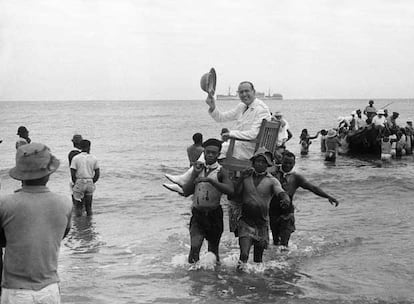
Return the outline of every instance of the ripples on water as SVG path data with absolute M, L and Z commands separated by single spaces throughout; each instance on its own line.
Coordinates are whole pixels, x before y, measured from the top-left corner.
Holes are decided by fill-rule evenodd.
M 59 268 L 63 303 L 330 303 L 413 303 L 412 283 L 414 278 L 412 255 L 414 250 L 413 171 L 413 157 L 408 157 L 385 166 L 380 162 L 369 159 L 339 156 L 335 165 L 325 163 L 319 150 L 319 141 L 315 139 L 308 156 L 297 158 L 297 171 L 340 200 L 340 206 L 335 208 L 325 199 L 320 198 L 307 191 L 298 190 L 295 197 L 297 230 L 292 236 L 289 250 L 285 252 L 274 246 L 265 251 L 263 264 L 256 264 L 250 261 L 245 272 L 235 270 L 239 252 L 237 240 L 228 232 L 227 221 L 220 248 L 221 266 L 213 266 L 204 247 L 201 265 L 192 267 L 186 263 L 189 246 L 188 227 L 191 201 L 165 190 L 161 185 L 165 180 L 164 173 L 180 173 L 188 166 L 184 147 L 189 144 L 193 133 L 200 131 L 207 137 L 216 137 L 223 125 L 212 123 L 202 101 L 160 101 L 156 102 L 74 102 L 62 104 L 50 102 L 40 105 L 33 103 L 24 104 L 26 110 L 37 115 L 23 116 L 19 105 L 8 103 L 2 130 L 4 142 L 0 146 L 0 170 L 3 195 L 11 192 L 20 185 L 8 177 L 8 168 L 13 165 L 15 132 L 18 125 L 27 124 L 33 140 L 47 143 L 62 162 L 61 167 L 52 177 L 49 184 L 51 189 L 71 197 L 68 190 L 69 172 L 66 158 L 71 146 L 70 139 L 76 130 L 92 140 L 92 152 L 100 159 L 102 177 L 97 186 L 94 201 L 94 217 L 73 218 L 72 230 L 62 245 Z M 337 102 L 331 101 L 286 101 L 271 105 L 273 111 L 282 110 L 289 121 L 295 137 L 287 145 L 295 153 L 299 153 L 298 136 L 302 128 L 307 128 L 312 135 L 318 130 L 331 127 L 336 117 L 349 112 L 358 104 L 365 104 L 366 100 Z M 406 101 L 395 102 L 401 115 L 414 116 L 413 107 Z M 70 113 L 79 113 L 75 127 Z M 232 107 L 233 102 L 219 106 Z

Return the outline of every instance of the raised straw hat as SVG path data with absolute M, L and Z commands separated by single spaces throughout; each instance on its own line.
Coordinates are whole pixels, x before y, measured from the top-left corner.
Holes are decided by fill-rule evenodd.
M 212 96 L 215 94 L 216 84 L 216 79 L 217 81 L 215 69 L 213 68 L 211 68 L 209 72 L 204 74 L 201 78 L 200 81 L 200 83 L 201 89 L 207 93 Z

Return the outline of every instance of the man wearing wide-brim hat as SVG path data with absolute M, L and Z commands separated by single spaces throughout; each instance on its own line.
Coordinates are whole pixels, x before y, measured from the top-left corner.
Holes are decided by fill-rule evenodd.
M 386 119 L 384 115 L 385 114 L 383 109 L 379 109 L 381 110 L 378 110 L 376 116 L 375 115 L 372 119 L 372 124 L 377 128 L 381 128 L 385 127 L 386 121 Z
M 59 168 L 59 160 L 52 155 L 48 147 L 40 143 L 31 143 L 19 147 L 16 152 L 16 166 L 9 171 L 9 175 L 13 178 L 24 182 L 21 191 L 0 198 L 0 223 L 6 239 L 1 301 L 3 303 L 45 303 L 40 300 L 46 298 L 51 299 L 46 303 L 60 303 L 59 280 L 57 272 L 58 254 L 61 241 L 67 234 L 70 228 L 72 207 L 71 201 L 64 196 L 51 192 L 46 186 L 51 174 Z
M 337 136 L 337 132 L 333 129 L 329 129 L 331 130 L 328 130 L 327 135 L 325 141 L 326 150 L 325 155 L 325 161 L 335 162 L 338 148 L 339 144 L 340 146 L 340 141 Z
M 28 129 L 24 126 L 20 126 L 17 131 L 17 134 L 15 135 L 19 135 L 19 137 L 15 145 L 16 149 L 17 149 L 22 145 L 23 145 L 27 144 L 31 142 L 31 140 L 29 137 L 29 133 Z
M 290 198 L 283 189 L 279 181 L 269 173 L 267 172 L 267 168 L 273 165 L 273 158 L 271 153 L 263 148 L 259 148 L 251 159 L 252 163 L 252 170 L 243 171 L 236 191 L 236 195 L 241 198 L 241 216 L 238 222 L 238 232 L 240 251 L 240 257 L 239 268 L 243 268 L 248 259 L 250 250 L 253 245 L 254 249 L 254 262 L 262 262 L 263 251 L 267 248 L 269 241 L 269 221 L 268 212 L 271 199 L 274 195 L 278 196 L 284 204 L 290 204 Z

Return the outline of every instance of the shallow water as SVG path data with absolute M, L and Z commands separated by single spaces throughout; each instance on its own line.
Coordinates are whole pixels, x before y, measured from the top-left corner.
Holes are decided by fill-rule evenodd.
M 412 253 L 414 249 L 413 204 L 413 157 L 404 157 L 385 166 L 376 160 L 339 156 L 335 165 L 326 164 L 319 150 L 319 139 L 313 140 L 309 155 L 297 157 L 297 171 L 340 200 L 340 206 L 334 209 L 328 201 L 300 189 L 295 196 L 297 231 L 293 234 L 288 252 L 281 252 L 279 248 L 272 246 L 265 252 L 263 264 L 255 265 L 251 260 L 245 273 L 237 272 L 235 265 L 239 253 L 237 240 L 225 229 L 220 248 L 221 266 L 214 268 L 207 254 L 199 267 L 191 267 L 186 262 L 189 246 L 188 227 L 191 201 L 165 190 L 161 185 L 165 181 L 164 174 L 181 172 L 187 165 L 185 147 L 190 144 L 192 134 L 199 131 L 206 137 L 217 137 L 222 127 L 231 125 L 214 123 L 207 113 L 205 101 L 49 102 L 0 102 L 2 116 L 0 154 L 1 194 L 11 193 L 20 184 L 8 177 L 8 168 L 13 167 L 15 148 L 16 132 L 18 125 L 26 125 L 33 141 L 46 142 L 61 161 L 61 167 L 51 178 L 49 185 L 52 190 L 70 195 L 67 154 L 71 149 L 71 138 L 76 131 L 92 141 L 92 153 L 98 157 L 101 167 L 101 176 L 94 199 L 94 216 L 90 219 L 83 217 L 73 219 L 73 229 L 62 244 L 59 268 L 63 303 L 410 303 L 414 301 Z M 299 152 L 299 136 L 301 129 L 307 128 L 312 136 L 320 129 L 334 127 L 337 116 L 344 116 L 356 108 L 365 108 L 366 100 L 288 100 L 282 101 L 267 101 L 272 111 L 281 110 L 290 124 L 294 137 L 287 145 L 295 153 Z M 414 117 L 413 100 L 395 100 L 390 110 L 400 112 L 400 122 Z M 219 108 L 231 108 L 237 101 L 219 101 Z M 393 100 L 375 100 L 380 107 Z

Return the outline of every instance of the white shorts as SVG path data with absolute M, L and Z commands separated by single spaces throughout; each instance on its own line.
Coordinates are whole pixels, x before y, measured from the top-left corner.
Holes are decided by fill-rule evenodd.
M 92 195 L 96 188 L 94 183 L 92 179 L 77 179 L 74 186 L 73 187 L 73 195 L 74 199 L 81 202 L 85 195 Z
M 58 282 L 53 284 L 49 285 L 40 290 L 34 291 L 36 290 L 20 289 L 14 289 L 2 288 L 1 300 L 1 304 L 60 304 L 60 292 Z
M 387 153 L 382 153 L 381 156 L 381 160 L 385 161 L 389 161 L 391 159 L 392 155 Z

